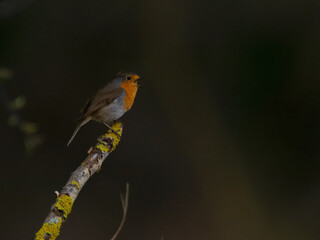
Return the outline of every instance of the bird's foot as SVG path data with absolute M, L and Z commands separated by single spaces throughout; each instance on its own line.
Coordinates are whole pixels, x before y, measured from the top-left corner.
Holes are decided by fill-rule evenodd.
M 119 133 L 112 128 L 112 127 L 107 124 L 108 123 L 103 122 L 105 126 L 106 125 L 120 140 L 121 136 L 118 134 Z

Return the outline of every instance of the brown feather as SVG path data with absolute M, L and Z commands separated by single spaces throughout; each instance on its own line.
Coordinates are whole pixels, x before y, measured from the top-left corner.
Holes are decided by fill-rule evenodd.
M 121 96 L 122 92 L 123 94 L 124 89 L 120 87 L 115 89 L 111 90 L 106 87 L 105 87 L 96 94 L 92 99 L 88 100 L 85 106 L 81 111 L 78 122 L 79 121 L 80 123 L 82 121 L 96 112 L 103 107 L 110 104 L 111 103 L 116 99 Z

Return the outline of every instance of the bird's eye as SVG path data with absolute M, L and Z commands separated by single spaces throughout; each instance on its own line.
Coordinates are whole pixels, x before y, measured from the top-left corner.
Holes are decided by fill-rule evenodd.
M 127 80 L 131 80 L 131 77 L 129 76 L 126 77 Z

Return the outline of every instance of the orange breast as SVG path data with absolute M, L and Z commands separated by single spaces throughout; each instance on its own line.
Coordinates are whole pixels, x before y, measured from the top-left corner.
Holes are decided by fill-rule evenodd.
M 128 81 L 124 81 L 121 85 L 121 87 L 125 90 L 126 94 L 125 98 L 124 99 L 123 106 L 125 110 L 129 110 L 132 106 L 134 102 L 135 97 L 138 89 L 138 87 L 135 83 Z

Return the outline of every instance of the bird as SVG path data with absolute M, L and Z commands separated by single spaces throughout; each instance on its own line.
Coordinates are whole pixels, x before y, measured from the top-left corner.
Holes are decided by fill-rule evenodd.
M 71 137 L 67 145 L 68 147 L 81 127 L 87 123 L 92 120 L 102 123 L 106 126 L 113 131 L 109 124 L 117 120 L 123 116 L 128 110 L 130 110 L 134 102 L 139 85 L 137 84 L 138 80 L 142 78 L 134 73 L 119 72 L 114 79 L 101 89 L 90 99 L 86 103 L 80 112 L 80 115 L 78 120 L 78 124 Z

